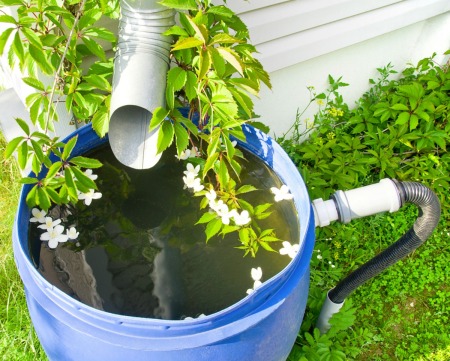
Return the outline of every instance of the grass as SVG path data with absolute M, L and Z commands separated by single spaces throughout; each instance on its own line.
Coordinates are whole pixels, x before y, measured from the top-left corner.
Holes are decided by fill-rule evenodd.
M 2 360 L 39 361 L 47 359 L 36 336 L 29 317 L 22 283 L 16 268 L 12 251 L 11 235 L 20 187 L 17 181 L 19 174 L 15 162 L 2 160 L 0 176 L 0 336 L 0 356 Z M 4 153 L 5 141 L 0 133 L 0 154 Z

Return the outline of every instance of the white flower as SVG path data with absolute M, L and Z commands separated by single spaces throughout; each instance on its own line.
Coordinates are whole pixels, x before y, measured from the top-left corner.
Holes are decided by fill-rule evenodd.
M 94 174 L 93 173 L 92 169 L 85 169 L 87 170 L 83 173 L 92 180 L 96 180 L 98 177 L 98 175 Z
M 68 240 L 68 236 L 62 233 L 64 232 L 64 227 L 60 225 L 58 225 L 53 228 L 49 229 L 46 233 L 41 234 L 40 239 L 43 241 L 48 241 L 48 246 L 51 248 L 56 248 L 59 242 L 60 243 L 65 242 Z
M 251 276 L 254 281 L 260 281 L 262 277 L 262 271 L 261 267 L 257 267 L 259 268 L 252 268 L 251 271 Z
M 218 203 L 220 203 L 220 207 L 219 205 L 215 210 L 218 216 L 221 217 L 221 220 L 223 224 L 228 225 L 230 222 L 230 218 L 232 218 L 234 216 L 235 212 L 234 210 L 230 212 L 227 204 L 223 203 L 224 202 L 220 200 Z
M 251 222 L 251 219 L 247 210 L 243 210 L 240 215 L 236 210 L 233 217 L 233 218 L 236 225 L 240 226 L 245 225 Z
M 42 210 L 37 209 L 39 208 L 33 208 L 31 212 L 32 212 L 33 217 L 31 219 L 30 217 L 30 222 L 34 222 L 45 223 L 46 213 L 46 211 Z
M 287 255 L 291 258 L 294 258 L 298 252 L 299 250 L 299 244 L 294 244 L 293 246 L 290 242 L 286 241 L 284 241 L 282 242 L 283 248 L 280 249 L 279 252 L 282 255 Z
M 289 193 L 289 189 L 286 185 L 282 185 L 279 189 L 275 187 L 271 187 L 270 189 L 271 191 L 275 196 L 274 198 L 276 202 L 278 202 L 282 200 L 289 200 L 293 198 L 293 195 Z
M 198 148 L 194 146 L 193 146 L 190 151 L 190 153 L 189 158 L 193 158 L 197 157 L 198 153 Z
M 198 192 L 204 189 L 204 187 L 201 183 L 201 182 L 200 178 L 193 177 L 191 173 L 183 177 L 183 180 L 185 184 L 185 188 L 190 188 L 194 190 L 194 192 Z
M 205 194 L 205 197 L 208 199 L 210 203 L 214 201 L 217 197 L 217 195 L 215 191 L 213 190 L 215 189 L 211 189 L 208 193 Z
M 71 227 L 70 229 L 66 230 L 66 235 L 67 235 L 69 239 L 73 240 L 77 239 L 77 238 L 79 234 L 79 231 L 78 233 L 75 227 Z
M 203 314 L 200 314 L 197 318 L 198 319 L 206 317 L 206 315 L 202 313 Z M 193 320 L 196 318 L 191 317 L 185 317 L 184 320 Z
M 225 203 L 221 200 L 215 201 L 217 200 L 212 199 L 211 201 L 210 199 L 209 205 L 211 209 L 217 212 L 222 206 Z
M 188 159 L 191 155 L 191 151 L 190 149 L 186 149 L 186 150 L 181 152 L 179 156 L 177 155 L 175 155 L 176 158 L 180 160 L 184 160 Z
M 61 219 L 58 219 L 54 220 L 50 217 L 45 217 L 45 219 L 44 223 L 38 226 L 38 228 L 44 229 L 48 231 L 61 223 Z
M 183 173 L 188 177 L 193 176 L 194 178 L 197 177 L 200 170 L 200 165 L 198 165 L 195 167 L 190 163 L 188 163 L 186 168 L 187 170 Z
M 321 260 L 322 258 L 323 257 L 319 254 L 318 256 L 317 254 L 317 259 Z
M 80 193 L 78 196 L 79 200 L 84 200 L 85 205 L 89 206 L 92 202 L 93 199 L 98 199 L 102 197 L 102 194 L 99 192 L 95 192 L 95 190 L 94 189 L 90 189 L 87 193 Z
M 245 292 L 250 295 L 255 290 L 262 285 L 261 279 L 262 277 L 262 271 L 261 267 L 257 267 L 259 268 L 252 268 L 251 271 L 251 276 L 254 281 L 252 289 L 249 289 Z

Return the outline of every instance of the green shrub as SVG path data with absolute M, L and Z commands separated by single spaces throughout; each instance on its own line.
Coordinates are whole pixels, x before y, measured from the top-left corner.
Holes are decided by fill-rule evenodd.
M 390 81 L 389 76 L 395 72 L 390 64 L 383 68 L 379 68 L 379 80 L 369 80 L 373 87 L 361 97 L 354 109 L 350 109 L 339 92 L 340 88 L 349 85 L 329 75 L 330 86 L 326 93 L 316 94 L 311 87 L 311 103 L 317 101 L 321 106 L 315 117 L 313 125 L 302 132 L 302 119 L 298 116 L 289 139 L 287 135 L 279 140 L 293 160 L 310 188 L 311 198 L 326 198 L 337 189 L 349 189 L 374 182 L 386 176 L 400 180 L 419 181 L 429 186 L 439 195 L 444 211 L 448 215 L 448 205 L 445 201 L 450 180 L 450 156 L 448 152 L 450 137 L 450 79 L 449 64 L 441 66 L 434 62 L 434 56 L 420 61 L 416 67 L 410 67 L 404 70 L 400 79 Z M 306 141 L 300 142 L 306 134 L 310 135 Z
M 349 85 L 329 75 L 330 86 L 326 92 L 318 94 L 309 86 L 311 97 L 307 108 L 316 103 L 320 106 L 313 123 L 303 122 L 303 112 L 299 112 L 290 132 L 278 140 L 297 166 L 308 187 L 311 199 L 320 198 L 326 199 L 338 189 L 346 190 L 374 183 L 385 177 L 424 183 L 436 192 L 442 203 L 442 215 L 440 224 L 424 246 L 354 292 L 347 300 L 342 310 L 331 319 L 332 328 L 323 336 L 314 327 L 327 291 L 349 272 L 354 270 L 394 242 L 411 227 L 417 215 L 417 208 L 409 206 L 394 214 L 384 214 L 357 220 L 345 225 L 336 223 L 316 231 L 316 246 L 311 262 L 311 283 L 307 309 L 296 344 L 288 361 L 323 360 L 444 360 L 448 354 L 449 336 L 447 327 L 450 311 L 449 286 L 445 281 L 450 275 L 448 261 L 449 215 L 450 209 L 447 196 L 450 179 L 450 157 L 448 153 L 450 138 L 450 65 L 439 66 L 431 56 L 406 69 L 399 76 L 390 64 L 378 69 L 379 79 L 370 79 L 371 87 L 351 108 L 343 99 L 339 89 Z M 396 73 L 398 79 L 390 79 Z

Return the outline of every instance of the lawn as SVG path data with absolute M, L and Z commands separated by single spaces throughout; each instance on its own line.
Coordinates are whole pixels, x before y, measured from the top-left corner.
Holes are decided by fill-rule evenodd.
M 0 335 L 0 355 L 2 360 L 28 360 L 33 361 L 46 359 L 45 355 L 35 334 L 28 314 L 23 286 L 15 265 L 12 250 L 12 228 L 20 190 L 20 186 L 18 182 L 19 174 L 15 161 L 6 161 L 2 159 L 0 177 Z M 5 146 L 5 140 L 0 133 L 0 153 L 3 154 Z

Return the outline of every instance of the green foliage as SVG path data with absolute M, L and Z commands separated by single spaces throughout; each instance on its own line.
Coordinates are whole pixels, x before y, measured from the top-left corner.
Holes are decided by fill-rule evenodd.
M 66 2 L 62 5 L 54 0 L 44 0 L 20 1 L 0 1 L 0 7 L 4 6 L 17 5 L 17 19 L 8 15 L 0 15 L 0 21 L 10 26 L 0 35 L 0 55 L 7 51 L 10 67 L 17 66 L 27 76 L 22 80 L 37 91 L 29 95 L 26 100 L 32 122 L 46 132 L 54 129 L 53 121 L 57 120 L 55 105 L 62 96 L 66 97 L 65 102 L 67 109 L 72 110 L 78 121 L 89 121 L 107 112 L 111 88 L 110 81 L 112 74 L 112 59 L 107 59 L 99 40 L 115 44 L 116 39 L 112 32 L 95 24 L 104 16 L 118 18 L 118 1 L 81 0 Z M 39 72 L 53 76 L 51 84 L 43 84 Z M 95 127 L 99 134 L 105 135 L 105 126 Z M 87 71 L 83 71 L 88 57 L 92 64 Z M 8 40 L 12 42 L 10 47 L 7 46 Z
M 50 137 L 49 132 L 54 130 L 53 122 L 58 120 L 55 104 L 64 96 L 67 110 L 72 111 L 77 121 L 92 121 L 94 129 L 103 137 L 107 130 L 112 71 L 113 67 L 112 59 L 107 59 L 103 50 L 97 41 L 115 42 L 115 35 L 108 30 L 96 25 L 97 21 L 104 16 L 118 18 L 118 1 L 105 1 L 87 0 L 66 2 L 62 5 L 53 0 L 13 1 L 0 1 L 0 6 L 17 5 L 17 19 L 8 15 L 0 15 L 0 21 L 11 26 L 0 35 L 0 55 L 7 51 L 10 67 L 17 66 L 25 75 L 23 82 L 37 91 L 25 98 L 31 120 L 39 131 L 32 132 L 24 120 L 16 119 L 25 135 L 17 137 L 11 141 L 5 151 L 6 159 L 17 151 L 18 163 L 22 171 L 31 167 L 32 175 L 22 179 L 21 183 L 34 185 L 27 197 L 27 202 L 30 207 L 37 206 L 48 211 L 52 203 L 63 204 L 78 200 L 78 192 L 86 192 L 90 189 L 97 189 L 95 183 L 83 173 L 82 168 L 97 168 L 101 163 L 81 157 L 69 158 L 76 143 L 76 137 L 64 144 L 57 138 Z M 42 73 L 53 76 L 50 86 L 42 81 Z M 83 70 L 89 57 L 92 64 L 87 70 Z M 6 45 L 9 40 L 12 44 L 8 49 Z
M 32 327 L 26 304 L 23 286 L 15 264 L 12 249 L 12 229 L 21 185 L 16 181 L 19 176 L 16 162 L 9 160 L 2 160 L 0 170 L 0 292 L 0 360 L 23 360 L 30 361 L 47 359 L 36 335 Z M 6 149 L 6 141 L 0 133 L 0 153 Z
M 295 125 L 292 138 L 283 137 L 281 141 L 286 150 L 292 157 L 310 188 L 312 198 L 326 198 L 337 189 L 349 189 L 387 177 L 403 180 L 420 181 L 430 186 L 438 195 L 443 205 L 444 214 L 448 214 L 448 202 L 445 202 L 450 180 L 448 171 L 450 159 L 448 149 L 450 138 L 450 108 L 450 74 L 448 66 L 438 66 L 431 57 L 420 61 L 417 66 L 405 69 L 399 80 L 389 80 L 389 76 L 395 72 L 391 65 L 378 69 L 380 76 L 378 80 L 370 80 L 372 88 L 360 98 L 355 108 L 350 109 L 339 93 L 340 88 L 348 85 L 339 80 L 329 76 L 330 86 L 326 93 L 316 94 L 312 90 L 310 103 L 316 101 L 323 104 L 314 118 L 314 123 L 304 132 L 300 131 L 300 116 Z M 301 137 L 309 132 L 309 138 L 300 144 Z
M 448 258 L 449 212 L 446 188 L 449 180 L 448 163 L 450 74 L 448 65 L 440 66 L 434 62 L 433 56 L 420 61 L 417 66 L 407 68 L 397 80 L 389 80 L 390 75 L 396 74 L 391 65 L 378 69 L 380 76 L 378 80 L 370 80 L 372 86 L 359 100 L 354 108 L 350 108 L 344 101 L 338 90 L 348 84 L 329 76 L 330 86 L 327 92 L 318 94 L 310 86 L 311 98 L 309 106 L 317 102 L 320 106 L 313 123 L 302 128 L 300 111 L 291 130 L 291 137 L 283 136 L 280 141 L 306 179 L 312 198 L 326 198 L 338 189 L 349 189 L 369 184 L 387 176 L 399 179 L 423 182 L 435 190 L 442 202 L 443 214 L 439 226 L 425 244 L 412 254 L 356 290 L 346 301 L 344 308 L 332 318 L 330 331 L 322 336 L 314 329 L 326 292 L 344 277 L 393 243 L 411 227 L 417 216 L 416 207 L 409 206 L 394 214 L 386 214 L 355 220 L 348 224 L 336 224 L 317 230 L 316 245 L 311 262 L 311 285 L 306 313 L 297 342 L 290 356 L 289 361 L 310 360 L 444 360 L 448 358 L 448 317 L 450 305 L 447 295 L 449 291 L 446 279 L 449 275 Z
M 188 160 L 201 166 L 200 177 L 206 189 L 195 194 L 205 196 L 213 189 L 219 200 L 232 210 L 249 212 L 252 222 L 248 225 L 229 225 L 216 213 L 206 213 L 198 223 L 205 225 L 206 240 L 214 236 L 237 232 L 241 242 L 240 248 L 253 256 L 260 247 L 272 251 L 270 243 L 278 240 L 272 229 L 262 230 L 257 222 L 269 214 L 265 205 L 252 205 L 242 199 L 239 195 L 253 190 L 240 185 L 239 179 L 242 167 L 240 163 L 244 157 L 243 153 L 233 145 L 232 139 L 246 140 L 241 126 L 254 118 L 252 96 L 257 96 L 262 82 L 270 87 L 269 77 L 253 54 L 257 50 L 249 42 L 249 34 L 246 25 L 225 5 L 214 6 L 209 0 L 196 0 L 175 1 L 163 0 L 162 4 L 177 11 L 178 23 L 164 33 L 173 37 L 174 43 L 171 50 L 171 58 L 174 66 L 167 72 L 166 107 L 154 109 L 149 130 L 159 128 L 158 148 L 161 153 L 175 141 L 179 157 L 191 146 L 196 150 L 197 158 Z M 179 110 L 180 107 L 187 107 L 191 110 L 186 118 Z M 208 203 L 205 197 L 201 208 L 206 208 Z

